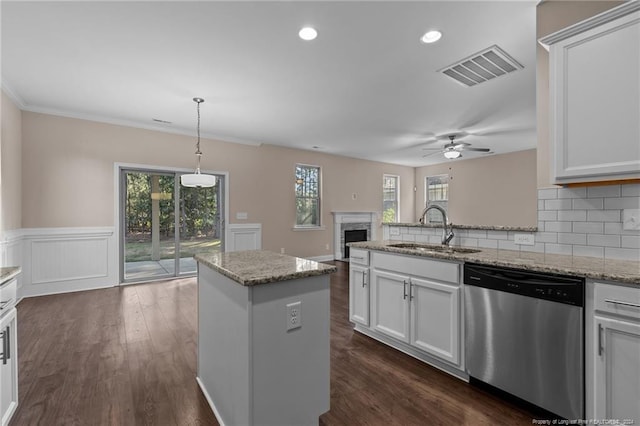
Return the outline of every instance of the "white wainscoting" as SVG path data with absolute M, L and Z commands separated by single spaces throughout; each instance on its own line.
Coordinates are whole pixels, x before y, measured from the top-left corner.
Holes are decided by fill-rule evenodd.
M 22 230 L 10 230 L 12 231 L 7 231 L 0 236 L 0 266 L 23 266 L 23 249 Z M 17 276 L 17 289 L 18 301 L 21 297 L 23 278 L 22 274 Z
M 233 251 L 254 250 L 258 250 L 262 248 L 262 243 L 261 224 L 229 224 L 227 227 L 227 234 L 226 247 L 225 251 L 229 252 Z
M 18 291 L 19 298 L 108 287 L 118 285 L 118 267 L 115 246 L 117 242 L 113 226 L 98 228 L 41 228 L 23 229 L 19 231 L 20 237 L 14 237 L 19 248 L 14 250 L 11 244 L 3 244 L 3 265 L 18 265 L 22 267 L 21 286 Z M 11 254 L 11 250 L 19 252 L 20 256 L 16 253 Z

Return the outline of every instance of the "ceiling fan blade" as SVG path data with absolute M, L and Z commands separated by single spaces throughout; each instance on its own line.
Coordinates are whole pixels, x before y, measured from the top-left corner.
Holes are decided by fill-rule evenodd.
M 422 150 L 427 151 L 442 151 L 442 148 L 422 148 Z
M 478 148 L 468 147 L 464 147 L 460 150 L 467 151 L 471 151 L 484 152 L 488 152 L 491 150 L 488 148 Z
M 460 149 L 464 149 L 470 145 L 469 143 L 459 142 L 452 146 L 452 148 L 457 150 Z

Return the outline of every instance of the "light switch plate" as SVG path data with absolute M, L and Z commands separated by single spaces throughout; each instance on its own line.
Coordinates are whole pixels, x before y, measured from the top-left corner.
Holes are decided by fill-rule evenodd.
M 524 245 L 534 245 L 535 241 L 534 236 L 533 234 L 515 234 L 514 237 L 514 242 L 515 244 Z
M 640 230 L 640 209 L 623 209 L 623 230 Z
M 248 217 L 248 213 L 246 212 L 237 212 L 236 215 L 236 219 L 241 220 L 246 220 Z

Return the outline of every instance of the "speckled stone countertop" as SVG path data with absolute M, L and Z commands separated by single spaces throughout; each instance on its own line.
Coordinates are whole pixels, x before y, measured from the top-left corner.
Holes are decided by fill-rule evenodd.
M 561 255 L 518 251 L 481 248 L 479 253 L 459 253 L 420 251 L 415 249 L 390 247 L 390 244 L 404 243 L 400 241 L 367 241 L 363 242 L 349 243 L 350 247 L 404 254 L 427 257 L 515 268 L 534 271 L 554 273 L 632 284 L 640 286 L 640 261 L 630 261 Z
M 451 224 L 454 229 L 462 229 L 485 230 L 508 231 L 531 232 L 537 232 L 537 226 L 530 227 L 512 226 L 503 226 L 481 225 L 467 225 Z M 437 224 L 407 223 L 395 223 L 383 222 L 383 225 L 389 226 L 400 227 L 407 227 L 430 228 L 442 228 L 442 224 Z
M 0 285 L 1 285 L 18 275 L 21 271 L 21 267 L 0 267 Z
M 245 286 L 250 286 L 303 278 L 333 273 L 338 269 L 334 266 L 320 263 L 307 259 L 294 257 L 263 250 L 232 252 L 208 254 L 202 254 L 194 256 L 198 262 L 220 273 Z

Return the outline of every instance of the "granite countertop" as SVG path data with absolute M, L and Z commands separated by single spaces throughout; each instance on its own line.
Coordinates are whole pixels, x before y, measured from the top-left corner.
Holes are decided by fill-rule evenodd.
M 262 250 L 206 254 L 201 254 L 194 256 L 197 261 L 245 286 L 250 286 L 303 278 L 333 273 L 338 269 L 334 266 L 320 263 L 310 260 Z
M 17 267 L 0 267 L 0 285 L 4 284 L 6 282 L 15 277 L 21 272 L 21 268 L 16 266 Z
M 455 229 L 462 229 L 485 230 L 508 231 L 531 232 L 536 232 L 538 228 L 535 226 L 528 227 L 518 226 L 505 226 L 483 225 L 473 225 L 449 224 Z M 407 227 L 430 228 L 438 228 L 442 229 L 442 224 L 429 223 L 425 224 L 419 223 L 406 223 L 382 222 L 383 225 L 399 227 Z
M 427 257 L 515 268 L 534 271 L 563 274 L 588 278 L 634 284 L 640 287 L 640 261 L 631 261 L 539 253 L 508 250 L 479 248 L 480 252 L 476 253 L 459 253 L 420 251 L 414 249 L 390 247 L 389 244 L 407 243 L 402 241 L 393 241 L 372 241 L 349 243 L 350 247 Z

